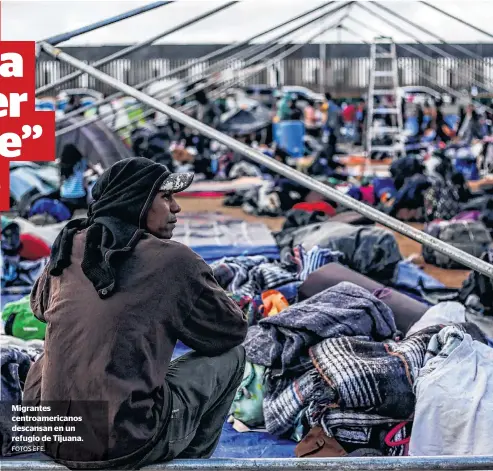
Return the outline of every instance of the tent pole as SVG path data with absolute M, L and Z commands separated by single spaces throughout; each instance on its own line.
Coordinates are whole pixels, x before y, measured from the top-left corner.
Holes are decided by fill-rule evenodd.
M 160 1 L 158 2 L 154 2 L 148 5 L 134 9 L 129 11 L 95 23 L 65 33 L 59 34 L 43 40 L 43 42 L 54 45 L 67 41 L 73 38 L 96 30 L 121 21 L 141 14 L 175 2 L 171 1 Z
M 462 24 L 467 26 L 482 34 L 483 34 L 491 38 L 493 38 L 493 34 L 490 33 L 464 20 L 445 11 L 425 1 L 421 1 L 419 2 L 423 4 L 446 16 L 455 20 L 461 23 Z
M 51 56 L 76 68 L 142 102 L 186 126 L 194 129 L 209 138 L 217 141 L 250 159 L 292 180 L 309 189 L 313 190 L 334 201 L 353 210 L 370 219 L 402 234 L 445 255 L 458 262 L 493 279 L 493 265 L 492 265 L 410 226 L 346 195 L 274 159 L 270 158 L 242 143 L 192 118 L 116 79 L 46 43 L 41 43 L 42 49 Z
M 98 121 L 102 118 L 112 116 L 108 112 L 107 115 L 91 117 L 86 121 L 80 122 L 59 130 L 54 134 L 58 137 L 72 131 L 91 123 Z M 303 43 L 295 45 L 287 51 L 266 62 L 262 65 L 262 69 L 268 67 L 274 63 L 291 54 L 305 45 Z M 154 109 L 151 108 L 138 117 L 131 120 L 127 123 L 119 128 L 114 129 L 113 132 L 117 132 L 131 125 L 139 122 L 143 118 L 150 116 L 154 113 Z M 249 62 L 254 63 L 261 60 L 276 50 L 284 48 L 285 44 L 277 44 L 263 54 L 254 58 Z M 183 96 L 182 98 L 186 98 L 193 95 L 198 91 L 210 85 L 209 83 L 198 86 Z M 163 94 L 168 90 L 165 90 L 152 98 L 164 98 Z M 335 26 L 323 29 L 324 31 L 315 35 L 317 36 L 330 29 Z M 230 88 L 232 84 L 228 83 L 224 88 L 225 89 Z M 128 109 L 135 109 L 134 105 Z M 186 109 L 186 106 L 180 109 Z
M 189 69 L 198 64 L 209 60 L 227 53 L 230 51 L 249 44 L 251 42 L 263 36 L 287 25 L 321 9 L 326 7 L 336 2 L 333 0 L 325 3 L 319 6 L 265 31 L 254 35 L 244 40 L 233 43 L 195 60 L 190 63 L 185 64 L 157 77 L 146 80 L 134 86 L 141 91 L 145 87 L 157 81 L 163 80 Z M 125 95 L 121 92 L 117 92 L 104 99 L 88 105 L 65 115 L 57 119 L 56 122 L 61 122 L 78 115 L 93 107 L 108 103 Z
M 174 27 L 165 31 L 142 42 L 122 49 L 117 52 L 97 61 L 92 64 L 93 67 L 100 67 L 137 51 L 148 46 L 156 41 L 183 29 L 211 16 L 236 4 L 239 1 L 232 1 L 227 3 Z M 35 92 L 37 96 L 78 77 L 83 74 L 79 71 L 67 75 L 52 83 L 38 88 Z

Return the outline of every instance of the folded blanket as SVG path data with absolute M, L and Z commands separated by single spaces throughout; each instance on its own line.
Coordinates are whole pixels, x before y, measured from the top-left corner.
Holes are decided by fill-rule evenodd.
M 299 376 L 313 367 L 307 350 L 325 339 L 349 336 L 362 336 L 378 341 L 393 338 L 397 331 L 391 310 L 383 302 L 366 290 L 351 283 L 343 282 L 320 293 L 300 303 L 291 306 L 278 315 L 260 321 L 258 325 L 250 328 L 244 343 L 248 359 L 253 363 L 271 368 L 273 379 L 288 374 Z

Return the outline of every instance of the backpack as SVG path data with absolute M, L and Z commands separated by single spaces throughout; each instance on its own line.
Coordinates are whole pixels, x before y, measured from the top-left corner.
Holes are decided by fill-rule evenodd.
M 8 335 L 25 340 L 44 340 L 47 325 L 36 318 L 33 313 L 30 306 L 30 294 L 20 300 L 6 304 L 2 313 L 2 320 L 4 323 L 5 334 Z
M 461 212 L 460 195 L 457 187 L 448 181 L 442 180 L 436 180 L 429 189 L 425 190 L 424 197 L 425 220 L 429 222 L 439 219 L 442 220 L 449 220 L 451 219 Z
M 476 257 L 480 257 L 485 252 L 487 252 L 492 242 L 491 236 L 484 224 L 478 221 L 435 221 L 425 226 L 425 232 L 438 239 Z M 423 246 L 422 252 L 425 262 L 443 268 L 463 268 L 460 264 L 451 259 L 446 255 L 440 253 L 428 246 Z
M 484 316 L 492 316 L 493 312 L 493 298 L 491 293 L 493 292 L 493 280 L 490 278 L 476 271 L 472 271 L 468 277 L 464 282 L 459 292 L 459 297 L 458 301 L 470 309 L 479 313 Z M 491 264 L 493 263 L 493 250 L 491 250 L 481 255 L 481 260 Z
M 1 229 L 0 233 L 1 249 L 2 255 L 9 256 L 18 255 L 21 248 L 21 240 L 20 238 L 21 232 L 19 224 L 8 218 L 4 216 L 1 216 Z

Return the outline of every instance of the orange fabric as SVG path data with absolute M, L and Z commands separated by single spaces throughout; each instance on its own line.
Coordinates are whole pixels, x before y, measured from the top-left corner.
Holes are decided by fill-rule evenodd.
M 260 309 L 261 314 L 265 317 L 270 317 L 275 315 L 281 312 L 287 308 L 289 304 L 285 297 L 279 291 L 273 290 L 269 290 L 261 294 L 263 304 Z

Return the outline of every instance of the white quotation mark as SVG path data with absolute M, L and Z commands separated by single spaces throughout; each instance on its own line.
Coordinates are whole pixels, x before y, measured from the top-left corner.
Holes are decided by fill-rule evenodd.
M 22 140 L 32 137 L 34 141 L 43 135 L 43 129 L 41 125 L 36 125 L 32 126 L 28 125 L 22 125 L 22 136 L 16 133 L 8 133 L 0 134 L 0 156 L 7 158 L 19 158 L 21 155 Z
M 31 129 L 31 125 L 24 125 L 22 128 L 22 139 L 26 139 L 32 136 L 33 139 L 37 139 L 42 135 L 43 131 L 42 127 L 39 125 L 34 125 Z

